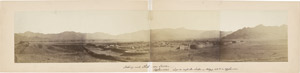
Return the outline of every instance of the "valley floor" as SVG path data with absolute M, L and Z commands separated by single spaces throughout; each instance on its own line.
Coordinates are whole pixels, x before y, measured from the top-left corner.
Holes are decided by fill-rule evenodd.
M 244 42 L 231 44 L 220 46 L 220 61 L 231 62 L 287 62 L 288 60 L 288 47 L 287 40 L 272 40 L 270 41 L 246 41 Z
M 146 62 L 150 61 L 155 62 L 288 62 L 288 47 L 287 40 L 274 40 L 262 41 L 248 40 L 243 42 L 237 41 L 231 42 L 224 44 L 205 47 L 193 49 L 180 49 L 180 42 L 176 42 L 174 43 L 170 42 L 166 43 L 164 42 L 163 44 L 168 46 L 155 45 L 157 46 L 149 46 L 149 43 L 122 43 L 117 46 L 122 48 L 103 48 L 103 46 L 98 45 L 110 45 L 108 44 L 100 44 L 94 43 L 94 45 L 87 46 L 86 44 L 56 44 L 36 43 L 24 42 L 15 44 L 15 62 L 18 63 L 63 63 L 68 62 L 66 63 L 73 62 Z M 188 44 L 185 41 L 184 44 Z
M 115 49 L 116 48 L 103 50 L 102 48 L 95 47 L 96 49 L 100 49 L 97 51 L 107 52 L 109 53 L 114 52 L 121 54 L 117 56 L 111 56 L 106 53 L 98 53 L 94 51 L 92 52 L 88 49 L 87 48 L 85 44 L 56 44 L 36 43 L 23 43 L 21 44 L 15 44 L 15 62 L 18 63 L 63 63 L 68 62 L 66 63 L 79 62 L 144 62 L 149 61 L 149 53 L 145 52 L 141 53 L 128 53 L 124 51 L 136 51 L 137 49 L 140 51 L 145 51 L 150 50 L 146 48 L 148 47 L 141 47 L 133 49 L 129 48 L 121 50 Z M 130 45 L 134 45 L 136 44 L 132 44 Z M 120 52 L 115 52 L 117 51 L 119 51 Z

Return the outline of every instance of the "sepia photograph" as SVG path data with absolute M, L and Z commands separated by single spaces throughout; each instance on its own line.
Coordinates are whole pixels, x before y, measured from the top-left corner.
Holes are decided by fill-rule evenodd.
M 121 10 L 117 11 L 45 11 L 23 12 L 17 12 L 15 15 L 15 63 L 42 63 L 79 62 L 146 62 L 150 60 L 149 54 L 150 45 L 148 19 L 148 11 L 128 10 Z
M 221 28 L 221 35 L 225 37 L 221 37 L 220 44 L 220 61 L 225 62 L 287 62 L 288 60 L 288 41 L 287 37 L 288 33 L 287 28 L 288 30 L 287 20 L 288 16 L 287 11 L 221 11 L 220 16 L 221 22 L 220 20 Z
M 25 0 L 23 1 L 0 1 L 0 72 L 202 72 L 209 72 L 228 73 L 232 72 L 241 73 L 258 73 L 262 72 L 275 73 L 299 73 L 299 46 L 300 41 L 299 37 L 300 2 L 296 1 L 234 1 L 180 0 L 73 0 L 29 1 Z
M 187 10 L 175 11 L 169 10 L 171 11 L 152 11 L 151 34 L 151 61 L 158 62 L 223 62 L 288 62 L 287 27 L 287 11 L 195 11 Z
M 215 62 L 219 61 L 219 46 L 218 42 L 220 39 L 220 35 L 219 31 L 220 27 L 219 20 L 219 11 L 200 11 L 194 10 L 196 11 L 173 10 L 169 10 L 171 11 L 152 11 L 151 23 L 150 28 L 151 26 L 151 61 L 158 62 Z
M 148 11 L 51 11 L 45 12 L 41 11 L 33 12 L 22 12 L 16 13 L 15 36 L 15 62 L 19 63 L 52 62 L 145 62 L 149 61 L 156 62 L 287 62 L 288 59 L 287 54 L 287 12 L 283 11 L 195 11 L 152 11 L 149 18 Z

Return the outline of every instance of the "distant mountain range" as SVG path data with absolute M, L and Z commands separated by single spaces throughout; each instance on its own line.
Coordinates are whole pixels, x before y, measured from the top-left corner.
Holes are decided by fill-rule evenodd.
M 255 27 L 249 28 L 251 27 L 246 27 L 238 30 L 222 38 L 225 39 L 287 39 L 287 34 L 288 36 L 287 29 L 287 25 L 275 26 L 265 26 L 261 24 L 262 25 L 259 25 Z
M 234 32 L 227 31 L 211 30 L 194 30 L 182 28 L 170 29 L 172 28 L 159 29 L 143 30 L 135 32 L 122 34 L 118 35 L 113 35 L 105 33 L 100 32 L 92 33 L 83 33 L 70 31 L 66 31 L 61 33 L 53 34 L 48 34 L 29 32 L 30 31 L 23 33 L 15 33 L 15 40 L 26 40 L 35 41 L 46 40 L 44 41 L 51 40 L 107 40 L 128 41 L 150 41 L 150 39 L 153 41 L 161 41 L 182 40 L 195 40 L 216 39 L 220 39 L 222 36 L 222 39 L 286 39 L 287 37 L 287 27 L 286 25 L 278 26 L 269 26 L 260 25 L 251 28 L 247 27 L 238 30 Z
M 177 40 L 199 40 L 208 39 L 219 38 L 220 36 L 220 32 L 217 30 L 194 30 L 182 28 L 173 29 L 169 28 L 165 28 L 167 29 L 151 29 L 151 40 L 158 41 L 162 40 L 166 41 Z
M 67 31 L 60 33 L 54 34 L 50 34 L 36 33 L 28 31 L 29 32 L 21 33 L 15 33 L 15 40 L 20 40 L 33 41 L 37 41 L 46 40 L 44 41 L 53 40 L 102 40 L 119 41 L 149 41 L 150 39 L 150 34 L 149 30 L 141 30 L 143 31 L 131 32 L 133 33 L 128 33 L 117 35 L 113 35 L 105 33 L 100 32 L 92 33 L 83 33 L 71 31 Z

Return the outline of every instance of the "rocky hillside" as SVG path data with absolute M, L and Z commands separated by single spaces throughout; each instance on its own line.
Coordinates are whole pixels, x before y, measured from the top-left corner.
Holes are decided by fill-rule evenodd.
M 127 41 L 149 41 L 150 39 L 153 41 L 159 40 L 159 41 L 163 40 L 167 41 L 174 40 L 197 40 L 206 39 L 219 38 L 220 36 L 220 32 L 216 30 L 194 30 L 182 28 L 172 29 L 165 28 L 167 29 L 151 29 L 151 33 L 149 30 L 143 30 L 130 33 L 126 33 L 118 35 L 113 35 L 105 33 L 100 32 L 92 33 L 83 33 L 70 31 L 66 31 L 61 33 L 53 34 L 47 34 L 30 32 L 20 33 L 15 33 L 15 39 L 18 40 L 36 41 L 40 41 L 59 40 L 108 40 Z
M 149 41 L 149 30 L 141 30 L 143 31 L 131 32 L 133 33 L 128 33 L 117 35 L 112 35 L 105 33 L 100 32 L 92 33 L 83 33 L 70 31 L 66 31 L 61 33 L 53 34 L 45 34 L 41 33 L 29 32 L 30 31 L 23 33 L 15 33 L 15 41 L 22 41 L 20 40 L 27 41 L 46 41 L 61 40 L 59 41 L 66 40 L 108 40 L 125 41 Z
M 287 25 L 275 26 L 265 26 L 261 24 L 262 25 L 259 25 L 255 27 L 249 28 L 251 27 L 246 27 L 238 30 L 224 37 L 223 39 L 287 39 Z

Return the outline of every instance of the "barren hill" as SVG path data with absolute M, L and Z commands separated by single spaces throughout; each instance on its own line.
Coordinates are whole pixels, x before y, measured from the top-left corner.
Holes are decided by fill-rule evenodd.
M 15 41 L 21 41 L 19 40 L 28 41 L 40 41 L 61 40 L 59 41 L 66 40 L 106 40 L 123 41 L 149 41 L 149 30 L 140 30 L 142 31 L 131 32 L 133 33 L 128 33 L 117 35 L 113 35 L 105 33 L 100 32 L 92 33 L 83 33 L 71 31 L 67 31 L 55 34 L 47 34 L 31 32 L 30 31 L 23 33 L 15 33 Z
M 224 37 L 224 39 L 287 39 L 287 25 L 275 26 L 265 26 L 261 24 L 262 25 L 259 25 L 255 27 L 249 28 L 251 27 L 246 27 L 238 30 Z

